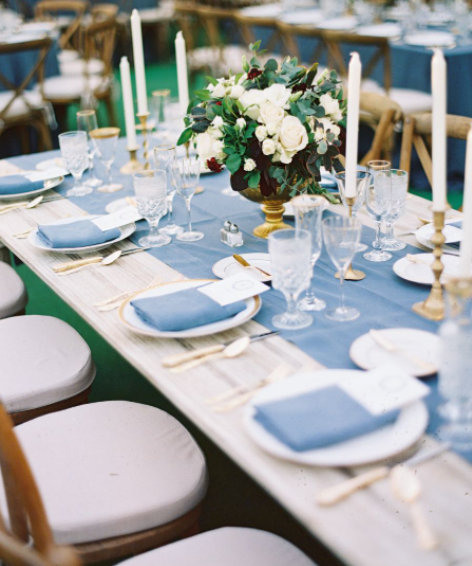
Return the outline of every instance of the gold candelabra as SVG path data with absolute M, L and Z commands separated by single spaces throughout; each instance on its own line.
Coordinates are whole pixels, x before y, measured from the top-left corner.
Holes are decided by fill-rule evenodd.
M 366 276 L 364 272 L 352 268 L 352 263 L 350 263 L 346 272 L 344 276 L 344 280 L 348 280 L 355 281 L 363 280 Z M 353 207 L 355 203 L 356 197 L 347 197 L 346 195 L 345 199 L 348 210 L 349 218 L 353 217 L 352 210 L 353 212 Z M 339 278 L 340 276 L 339 272 L 335 274 L 336 278 Z
M 138 148 L 127 148 L 128 153 L 129 151 L 130 158 L 128 162 L 119 169 L 122 174 L 132 174 L 143 169 L 143 165 L 138 161 L 136 156 Z
M 149 140 L 148 135 L 152 128 L 148 126 L 148 118 L 151 113 L 148 112 L 144 114 L 136 114 L 140 122 L 138 129 L 141 130 L 143 137 L 143 147 L 144 169 L 146 170 L 150 168 L 149 155 Z
M 433 222 L 435 231 L 431 239 L 431 241 L 434 246 L 433 254 L 435 258 L 431 267 L 434 275 L 434 281 L 429 296 L 425 301 L 414 304 L 412 308 L 414 312 L 425 318 L 436 321 L 442 320 L 445 315 L 445 306 L 442 286 L 440 282 L 440 278 L 444 268 L 441 258 L 443 252 L 442 247 L 445 242 L 445 237 L 443 233 L 445 222 L 445 211 L 433 211 Z

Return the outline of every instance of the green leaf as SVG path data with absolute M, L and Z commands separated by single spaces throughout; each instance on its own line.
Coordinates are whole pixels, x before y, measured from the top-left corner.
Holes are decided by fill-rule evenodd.
M 210 76 L 206 76 L 206 80 L 211 84 L 214 86 L 216 86 L 218 83 L 218 81 L 214 78 Z
M 249 72 L 250 68 L 250 66 L 245 55 L 243 55 L 242 60 L 242 65 L 243 69 L 246 73 Z
M 177 145 L 182 145 L 188 142 L 191 138 L 193 134 L 192 129 L 190 128 L 186 128 L 181 134 L 177 142 Z
M 206 101 L 210 99 L 211 98 L 211 94 L 209 90 L 205 89 L 200 89 L 202 90 L 198 90 L 194 91 L 194 95 L 198 98 L 203 101 Z
M 256 172 L 252 173 L 248 180 L 248 186 L 253 189 L 254 189 L 258 188 L 260 182 L 261 174 L 259 171 L 254 171 Z
M 259 50 L 261 44 L 261 40 L 259 40 L 254 43 L 252 43 L 249 45 L 249 49 L 254 52 Z
M 323 141 L 319 142 L 317 150 L 320 155 L 324 155 L 327 152 L 328 148 L 326 141 L 322 140 Z
M 209 121 L 205 119 L 194 123 L 191 127 L 191 130 L 196 133 L 202 133 L 206 132 L 206 131 L 210 125 Z
M 233 174 L 240 169 L 242 161 L 241 155 L 237 154 L 233 154 L 227 159 L 226 164 L 226 166 L 231 174 Z
M 274 59 L 269 59 L 266 63 L 264 67 L 266 71 L 270 72 L 272 71 L 273 72 L 277 71 L 278 67 L 278 64 L 276 60 Z

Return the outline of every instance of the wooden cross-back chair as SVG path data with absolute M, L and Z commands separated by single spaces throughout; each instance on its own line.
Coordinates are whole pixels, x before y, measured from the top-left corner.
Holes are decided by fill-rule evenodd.
M 0 135 L 7 130 L 16 127 L 20 127 L 22 132 L 26 133 L 29 127 L 34 128 L 38 133 L 40 145 L 39 149 L 43 151 L 52 149 L 52 145 L 49 127 L 43 110 L 44 104 L 40 93 L 26 89 L 35 76 L 41 88 L 44 78 L 44 62 L 53 42 L 49 37 L 39 39 L 20 43 L 0 43 L 0 57 L 18 53 L 28 52 L 31 60 L 30 70 L 24 69 L 24 78 L 18 86 L 14 84 L 0 71 L 0 83 L 6 88 L 6 92 L 0 92 Z M 24 145 L 23 149 L 25 153 L 29 153 L 28 135 L 22 137 Z M 33 60 L 36 55 L 36 61 Z
M 78 37 L 79 29 L 82 23 L 83 19 L 89 8 L 89 2 L 86 0 L 40 0 L 35 7 L 35 17 L 39 20 L 47 20 L 56 19 L 59 14 L 67 13 L 73 15 L 70 23 L 62 33 L 59 42 L 61 49 L 67 49 L 76 50 L 80 47 Z
M 119 8 L 118 5 L 109 3 L 102 3 L 91 6 L 90 12 L 92 19 L 92 23 L 98 23 L 110 19 L 115 19 L 118 13 Z
M 311 66 L 312 63 L 320 61 L 324 54 L 327 54 L 328 66 L 332 67 L 329 53 L 321 30 L 311 26 L 289 24 L 282 21 L 276 21 L 277 29 L 283 44 L 284 54 L 297 57 L 299 62 Z M 312 53 L 301 54 L 297 38 L 305 37 L 317 40 L 316 45 Z
M 70 547 L 58 546 L 55 542 L 46 514 L 44 505 L 30 467 L 13 429 L 13 422 L 0 402 L 0 467 L 7 500 L 6 502 L 9 514 L 9 525 L 8 529 L 0 514 L 0 561 L 13 566 L 80 566 L 80 562 L 75 553 Z
M 246 45 L 253 43 L 259 39 L 255 33 L 255 27 L 268 29 L 271 33 L 267 41 L 261 46 L 270 53 L 274 53 L 282 44 L 282 40 L 280 32 L 278 28 L 276 18 L 259 16 L 255 17 L 249 16 L 240 11 L 238 11 L 235 16 L 240 28 L 243 39 Z
M 432 125 L 432 113 L 424 113 L 407 117 L 404 120 L 400 162 L 400 168 L 410 173 L 411 167 L 411 160 L 413 147 L 415 148 L 424 171 L 431 186 L 432 186 L 432 166 L 431 147 Z M 446 130 L 448 138 L 467 140 L 466 139 L 472 125 L 472 118 L 454 115 L 447 115 L 446 120 Z

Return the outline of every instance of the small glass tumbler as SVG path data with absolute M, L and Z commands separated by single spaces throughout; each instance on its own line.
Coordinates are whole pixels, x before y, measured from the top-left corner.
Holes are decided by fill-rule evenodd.
M 364 203 L 365 193 L 366 187 L 370 181 L 370 177 L 367 171 L 358 169 L 356 173 L 356 195 L 353 207 L 352 208 L 352 217 L 357 219 L 357 213 Z M 346 181 L 345 171 L 337 173 L 335 175 L 340 195 L 344 206 L 347 207 L 345 196 L 345 179 Z M 367 245 L 358 242 L 356 249 L 356 253 L 365 251 L 368 249 Z
M 74 179 L 74 187 L 66 192 L 66 196 L 73 197 L 78 197 L 88 195 L 94 190 L 90 187 L 80 183 L 83 173 L 88 168 L 88 148 L 87 133 L 83 131 L 72 131 L 63 133 L 59 135 L 59 144 L 62 158 L 66 168 L 72 175 Z
M 395 169 L 391 169 L 391 184 L 392 198 L 390 210 L 384 219 L 385 229 L 385 234 L 382 240 L 382 249 L 386 251 L 397 251 L 405 248 L 407 244 L 395 238 L 394 233 L 394 226 L 397 220 L 404 214 L 405 210 L 408 187 L 408 172 Z

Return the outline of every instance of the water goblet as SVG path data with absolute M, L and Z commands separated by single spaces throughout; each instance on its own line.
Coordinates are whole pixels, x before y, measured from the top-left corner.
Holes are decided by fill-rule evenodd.
M 275 327 L 287 330 L 296 330 L 308 327 L 314 321 L 310 315 L 299 310 L 297 306 L 297 301 L 301 292 L 309 287 L 312 270 L 311 262 L 312 258 L 311 249 L 311 234 L 305 230 L 297 230 L 288 229 L 271 232 L 268 239 L 272 278 L 272 286 L 282 292 L 287 302 L 287 312 L 273 317 L 272 322 Z
M 77 197 L 84 196 L 92 192 L 92 188 L 82 184 L 79 184 L 83 173 L 86 169 L 88 164 L 88 149 L 87 136 L 86 132 L 80 131 L 73 131 L 63 133 L 59 135 L 59 144 L 61 151 L 61 156 L 64 161 L 65 167 L 72 175 L 75 183 L 73 188 L 67 191 L 66 196 L 73 196 Z
M 133 182 L 138 212 L 148 221 L 150 228 L 150 233 L 146 236 L 142 237 L 138 242 L 140 246 L 160 247 L 168 244 L 172 241 L 169 236 L 159 234 L 158 227 L 159 222 L 166 210 L 167 186 L 167 172 L 163 170 L 146 170 L 135 173 L 133 177 Z
M 152 91 L 151 110 L 156 131 L 153 135 L 155 137 L 162 137 L 167 138 L 169 134 L 169 129 L 167 119 L 170 93 L 170 89 L 164 89 L 160 90 Z
M 95 146 L 100 160 L 106 168 L 107 174 L 107 184 L 103 185 L 98 188 L 98 191 L 103 192 L 112 193 L 123 189 L 123 184 L 113 183 L 111 172 L 111 167 L 115 159 L 117 143 L 120 129 L 115 127 L 104 127 L 91 130 L 89 134 Z
M 183 232 L 183 228 L 176 225 L 173 219 L 173 202 L 176 191 L 176 183 L 174 179 L 172 168 L 176 155 L 176 149 L 174 144 L 168 143 L 164 143 L 155 146 L 153 152 L 155 168 L 158 169 L 165 170 L 167 174 L 167 208 L 169 216 L 167 224 L 164 228 L 160 228 L 160 232 L 169 235 L 176 235 Z
M 313 272 L 316 263 L 320 256 L 322 248 L 322 233 L 321 228 L 322 218 L 322 214 L 326 201 L 323 197 L 312 195 L 300 195 L 291 200 L 295 215 L 296 230 L 305 230 L 311 234 L 311 263 Z M 313 276 L 310 285 L 305 296 L 298 304 L 298 308 L 303 311 L 318 311 L 323 310 L 326 306 L 325 301 L 316 297 L 313 288 Z
M 90 136 L 90 131 L 98 129 L 96 114 L 95 110 L 88 109 L 79 111 L 76 114 L 77 118 L 78 130 L 86 132 L 88 136 L 89 158 L 89 166 L 90 178 L 84 182 L 84 184 L 93 187 L 97 187 L 103 184 L 103 181 L 97 178 L 94 168 L 94 158 L 97 153 L 97 150 L 95 146 L 91 141 Z
M 352 207 L 352 217 L 357 219 L 357 213 L 364 203 L 366 185 L 367 187 L 369 180 L 369 174 L 363 170 L 356 170 L 356 195 L 354 203 Z M 343 205 L 347 207 L 345 196 L 345 171 L 334 174 L 335 176 Z M 359 242 L 356 249 L 356 253 L 366 251 L 368 246 Z
M 397 251 L 405 248 L 407 244 L 396 239 L 394 235 L 394 226 L 397 220 L 404 214 L 405 210 L 408 185 L 408 172 L 395 169 L 391 169 L 391 188 L 392 198 L 390 210 L 384 220 L 386 230 L 382 242 L 382 248 L 386 251 Z
M 185 200 L 187 211 L 188 226 L 187 230 L 177 235 L 176 239 L 183 242 L 194 242 L 203 239 L 205 235 L 201 232 L 192 230 L 191 219 L 191 200 L 198 184 L 200 173 L 200 162 L 198 158 L 194 157 L 174 160 L 172 168 L 173 179 L 177 187 L 177 191 Z
M 356 308 L 345 306 L 344 287 L 344 276 L 355 254 L 360 237 L 362 225 L 358 219 L 334 216 L 323 220 L 322 227 L 324 244 L 330 258 L 339 273 L 340 287 L 340 302 L 338 307 L 325 312 L 325 316 L 330 319 L 343 322 L 358 319 L 360 312 Z
M 388 261 L 393 255 L 383 250 L 382 241 L 380 237 L 380 229 L 382 221 L 390 212 L 392 200 L 391 181 L 391 174 L 390 170 L 372 170 L 372 183 L 368 185 L 365 195 L 366 207 L 368 213 L 376 222 L 375 240 L 372 244 L 372 250 L 364 255 L 364 259 L 374 262 L 379 262 Z

